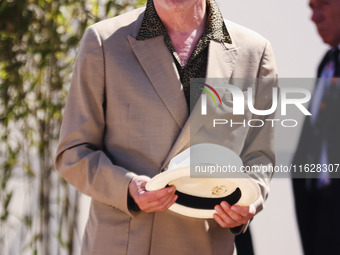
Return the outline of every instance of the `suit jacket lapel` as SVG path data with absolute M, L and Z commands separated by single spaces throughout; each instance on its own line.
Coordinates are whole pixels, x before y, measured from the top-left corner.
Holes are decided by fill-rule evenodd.
M 210 85 L 219 85 L 222 83 L 228 83 L 234 69 L 235 64 L 237 55 L 237 48 L 235 48 L 233 44 L 223 43 L 217 42 L 212 40 L 209 45 L 209 49 L 206 79 L 206 83 Z M 201 113 L 201 98 L 195 106 L 189 119 L 189 121 L 195 124 L 191 129 L 191 135 L 195 135 L 195 134 L 205 123 L 213 118 L 213 113 L 216 107 L 209 101 L 207 105 L 208 109 L 207 112 L 211 114 L 205 118 L 197 118 Z M 225 90 L 216 88 L 216 90 L 222 99 Z
M 224 78 L 226 83 L 228 82 L 233 72 L 237 56 L 237 49 L 233 44 L 223 43 L 217 42 L 212 40 L 209 46 L 208 61 L 206 78 L 207 76 L 207 83 L 209 83 L 209 78 Z M 213 118 L 213 114 L 205 116 L 201 116 L 201 99 L 199 99 L 196 105 L 191 113 L 189 118 L 184 125 L 183 129 L 163 164 L 162 169 L 167 166 L 171 159 L 179 153 L 188 147 L 191 146 L 190 141 L 190 137 L 193 137 L 205 123 Z M 214 112 L 216 108 L 208 103 L 208 112 Z M 219 92 L 224 90 L 216 90 Z
M 234 69 L 238 51 L 234 44 L 224 43 L 219 42 L 212 40 L 210 41 L 208 58 L 207 73 L 206 78 L 224 78 L 229 80 L 231 76 Z
M 187 105 L 178 73 L 171 54 L 163 41 L 163 36 L 160 36 L 145 40 L 138 41 L 133 37 L 129 35 L 128 40 L 139 62 L 143 68 L 152 85 L 173 117 L 180 128 L 182 128 L 188 117 L 188 112 Z

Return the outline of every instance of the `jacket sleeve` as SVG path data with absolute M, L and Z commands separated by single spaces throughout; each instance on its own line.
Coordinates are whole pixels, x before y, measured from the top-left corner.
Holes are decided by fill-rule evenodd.
M 261 119 L 265 124 L 260 128 L 255 127 L 250 129 L 246 138 L 245 144 L 241 155 L 244 165 L 249 167 L 275 165 L 274 130 L 272 121 L 265 121 L 265 119 L 275 119 L 275 112 L 267 116 L 259 116 L 253 114 L 252 119 Z M 272 105 L 272 89 L 277 86 L 277 70 L 274 55 L 270 43 L 267 41 L 265 45 L 259 67 L 255 96 L 255 109 L 270 109 Z M 269 172 L 265 173 L 258 173 L 254 172 L 252 173 L 248 173 L 256 182 L 260 188 L 260 197 L 254 204 L 257 213 L 263 209 L 265 201 L 269 192 L 269 182 L 272 177 L 272 173 Z M 242 233 L 246 230 L 248 224 L 232 229 L 231 232 L 235 234 Z
M 105 102 L 105 76 L 104 58 L 101 39 L 94 26 L 88 28 L 83 37 L 74 70 L 70 89 L 61 127 L 59 144 L 55 161 L 56 168 L 60 174 L 66 181 L 74 186 L 81 192 L 100 202 L 119 209 L 132 216 L 128 208 L 128 185 L 135 174 L 125 169 L 114 164 L 113 160 L 105 153 L 105 149 L 103 144 L 103 140 L 105 129 L 105 112 L 104 108 Z

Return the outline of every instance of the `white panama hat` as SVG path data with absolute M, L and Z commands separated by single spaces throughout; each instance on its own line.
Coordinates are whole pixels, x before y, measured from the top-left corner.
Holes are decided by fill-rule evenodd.
M 216 213 L 214 206 L 221 203 L 222 201 L 226 201 L 231 205 L 235 204 L 243 206 L 248 206 L 255 202 L 259 198 L 260 192 L 259 188 L 255 181 L 246 174 L 239 171 L 240 170 L 243 164 L 239 156 L 231 150 L 223 146 L 215 144 L 204 143 L 192 146 L 176 156 L 170 162 L 167 170 L 153 177 L 146 185 L 146 190 L 151 191 L 157 190 L 165 187 L 169 185 L 175 185 L 178 198 L 175 203 L 169 209 L 174 212 L 187 216 L 197 218 L 213 218 L 213 214 Z M 190 166 L 211 166 L 215 165 L 224 166 L 231 166 L 238 171 L 234 172 L 223 173 L 223 177 L 217 178 L 208 173 L 202 177 L 191 177 Z

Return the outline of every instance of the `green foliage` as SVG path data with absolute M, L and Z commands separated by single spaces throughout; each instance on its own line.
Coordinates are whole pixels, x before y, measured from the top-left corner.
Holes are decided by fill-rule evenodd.
M 58 255 L 63 249 L 68 255 L 73 253 L 73 237 L 77 226 L 78 196 L 65 182 L 58 177 L 53 169 L 54 155 L 62 117 L 62 112 L 65 103 L 70 82 L 73 65 L 79 42 L 87 26 L 102 19 L 114 16 L 135 7 L 145 4 L 146 0 L 81 0 L 0 0 L 0 188 L 0 228 L 4 229 L 5 224 L 10 220 L 12 214 L 11 203 L 16 191 L 10 181 L 19 178 L 30 185 L 28 191 L 34 205 L 27 209 L 21 217 L 22 223 L 29 231 L 24 243 L 19 244 L 22 249 L 29 248 L 33 254 L 55 254 L 50 247 L 50 235 L 59 241 Z M 58 222 L 56 232 L 51 226 L 51 216 Z M 5 231 L 0 231 L 0 248 L 5 238 Z M 31 183 L 35 183 L 37 192 L 32 191 Z M 57 204 L 57 210 L 52 210 Z

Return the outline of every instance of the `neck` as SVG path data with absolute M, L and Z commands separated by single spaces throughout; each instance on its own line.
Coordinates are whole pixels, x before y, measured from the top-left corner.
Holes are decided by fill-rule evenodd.
M 167 31 L 171 39 L 173 45 L 181 61 L 182 66 L 186 65 L 188 60 L 204 30 L 206 18 L 206 2 L 198 0 L 191 6 L 178 6 L 171 8 L 167 8 L 159 4 L 158 5 L 158 1 L 154 1 L 155 8 Z

